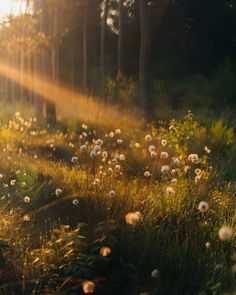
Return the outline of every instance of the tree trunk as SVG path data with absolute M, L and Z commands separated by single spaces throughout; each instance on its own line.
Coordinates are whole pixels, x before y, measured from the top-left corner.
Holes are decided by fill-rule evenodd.
M 148 120 L 151 120 L 153 115 L 153 104 L 150 87 L 151 89 L 149 73 L 150 69 L 151 42 L 151 31 L 150 18 L 148 10 L 148 0 L 139 0 L 140 25 L 141 38 L 140 51 L 139 75 L 140 88 L 143 102 L 144 109 Z
M 87 4 L 85 1 L 84 6 L 84 11 L 83 28 L 83 87 L 85 93 L 87 89 Z
M 124 69 L 124 0 L 119 0 L 119 16 L 118 33 L 118 74 L 121 73 L 123 73 Z
M 100 47 L 101 45 L 100 52 L 100 58 L 101 76 L 101 93 L 102 97 L 104 96 L 104 92 L 105 76 L 105 39 L 105 35 L 106 25 L 109 8 L 109 0 L 104 0 L 104 8 L 102 20 L 101 25 L 101 42 Z

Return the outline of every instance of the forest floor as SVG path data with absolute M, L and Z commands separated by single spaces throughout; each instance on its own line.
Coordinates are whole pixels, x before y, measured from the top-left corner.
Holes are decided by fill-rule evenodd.
M 179 294 L 236 294 L 236 183 L 224 177 L 224 155 L 228 153 L 234 137 L 231 130 L 218 125 L 209 130 L 195 121 L 191 112 L 180 121 L 172 120 L 169 125 L 148 126 L 142 130 L 125 126 L 114 128 L 91 125 L 87 122 L 71 121 L 62 121 L 51 127 L 31 116 L 22 114 L 16 109 L 11 115 L 1 114 L 0 137 L 0 210 L 1 214 L 0 225 L 0 294 L 82 294 L 86 293 L 103 294 L 152 295 Z

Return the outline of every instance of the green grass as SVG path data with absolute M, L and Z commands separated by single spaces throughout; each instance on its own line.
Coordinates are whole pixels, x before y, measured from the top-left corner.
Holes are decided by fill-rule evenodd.
M 208 129 L 196 122 L 190 112 L 182 121 L 171 120 L 169 128 L 164 126 L 150 126 L 145 130 L 134 130 L 127 127 L 119 131 L 89 125 L 82 127 L 82 122 L 60 122 L 53 128 L 48 128 L 20 115 L 14 116 L 14 111 L 9 109 L 13 114 L 2 118 L 4 122 L 0 127 L 0 161 L 1 185 L 0 200 L 1 210 L 0 233 L 1 242 L 0 273 L 7 274 L 0 279 L 0 294 L 83 294 L 83 287 L 87 280 L 94 283 L 94 294 L 190 294 L 232 294 L 236 293 L 235 258 L 236 201 L 235 197 L 236 185 L 232 180 L 226 181 L 223 167 L 225 160 L 232 157 L 231 150 L 234 143 L 234 135 L 232 130 L 219 123 Z M 223 224 L 229 226 L 233 231 L 233 235 L 226 241 L 221 240 L 218 233 Z M 92 159 L 90 154 L 99 138 L 103 141 L 100 152 Z M 202 200 L 209 204 L 209 209 L 203 214 L 197 207 Z M 189 154 L 198 154 L 200 160 L 195 163 L 190 161 Z M 155 146 L 157 155 L 152 158 L 149 150 L 151 144 Z M 161 173 L 161 168 L 165 164 L 171 168 L 167 174 Z M 107 256 L 103 256 L 101 250 L 107 246 L 111 253 Z M 169 158 L 160 158 L 161 152 L 168 152 Z M 152 277 L 151 272 L 158 268 L 158 277 Z M 84 153 L 80 148 L 84 143 L 88 146 Z M 149 133 L 152 138 L 149 142 L 144 138 Z M 136 219 L 128 219 L 134 211 Z M 117 155 L 125 155 L 125 159 L 118 159 Z M 109 154 L 107 158 L 101 155 L 105 151 Z M 145 171 L 151 172 L 149 177 L 144 176 Z M 56 189 L 61 189 L 61 194 L 56 195 Z M 72 163 L 71 158 L 76 157 L 76 163 Z M 30 202 L 26 202 L 25 196 L 30 197 Z M 123 139 L 122 143 L 118 143 L 116 139 Z M 114 197 L 109 193 L 115 191 Z

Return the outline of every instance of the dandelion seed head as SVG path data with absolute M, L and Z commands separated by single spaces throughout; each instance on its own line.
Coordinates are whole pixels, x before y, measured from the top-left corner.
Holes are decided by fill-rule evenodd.
M 147 178 L 148 178 L 152 175 L 151 174 L 149 171 L 145 171 L 144 173 L 144 177 Z
M 116 197 L 116 191 L 115 190 L 111 190 L 109 193 L 109 197 L 114 198 Z
M 225 241 L 229 240 L 231 239 L 233 235 L 233 231 L 232 228 L 226 225 L 223 225 L 220 229 L 218 235 L 219 233 L 219 236 L 220 240 Z
M 154 278 L 158 278 L 159 274 L 159 270 L 158 269 L 154 269 L 151 273 L 151 277 Z
M 62 194 L 62 190 L 59 188 L 58 187 L 55 191 L 55 194 L 57 197 L 61 195 Z
M 175 190 L 171 187 L 167 187 L 166 190 L 167 195 L 169 195 L 170 196 L 175 194 Z
M 138 211 L 134 212 L 131 212 L 126 215 L 125 218 L 127 224 L 133 226 L 137 225 L 141 220 L 142 216 L 140 212 Z
M 202 213 L 204 213 L 208 211 L 209 210 L 209 206 L 208 202 L 202 201 L 201 201 L 198 206 L 198 210 Z
M 168 153 L 163 151 L 162 153 L 161 151 L 160 158 L 162 159 L 166 159 L 170 156 L 169 155 Z
M 82 288 L 84 293 L 86 294 L 90 294 L 94 293 L 95 285 L 95 283 L 91 281 L 84 281 L 82 284 Z
M 30 203 L 31 200 L 30 197 L 26 196 L 24 198 L 24 202 L 26 203 Z
M 149 134 L 145 136 L 145 140 L 148 142 L 152 140 L 152 136 Z
M 104 248 L 103 246 L 100 250 L 100 255 L 104 257 L 106 257 L 110 255 L 111 253 L 111 248 L 110 248 L 106 246 Z
M 169 172 L 170 168 L 168 165 L 162 165 L 161 168 L 161 173 L 165 174 Z

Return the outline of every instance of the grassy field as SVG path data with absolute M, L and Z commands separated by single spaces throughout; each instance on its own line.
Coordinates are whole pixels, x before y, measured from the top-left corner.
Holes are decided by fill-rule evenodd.
M 118 294 L 136 295 L 195 294 L 236 294 L 236 200 L 235 191 L 236 185 L 231 174 L 227 174 L 230 161 L 233 157 L 234 145 L 234 131 L 219 121 L 207 128 L 198 123 L 190 112 L 181 121 L 171 120 L 169 125 L 162 123 L 137 129 L 126 126 L 114 128 L 91 125 L 87 122 L 62 120 L 53 128 L 16 108 L 12 115 L 10 111 L 1 112 L 0 141 L 0 205 L 1 216 L 0 223 L 0 294 Z

